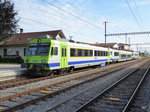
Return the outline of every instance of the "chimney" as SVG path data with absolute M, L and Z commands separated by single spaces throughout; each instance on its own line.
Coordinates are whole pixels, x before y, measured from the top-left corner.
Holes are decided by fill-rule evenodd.
M 20 33 L 23 33 L 23 29 L 21 27 L 20 29 Z

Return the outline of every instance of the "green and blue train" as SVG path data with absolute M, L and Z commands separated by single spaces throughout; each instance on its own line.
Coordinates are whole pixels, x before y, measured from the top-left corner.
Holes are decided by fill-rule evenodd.
M 120 50 L 110 48 L 93 46 L 92 45 L 75 43 L 73 42 L 69 42 L 63 41 L 53 40 L 49 38 L 44 38 L 40 39 L 35 39 L 30 41 L 28 46 L 27 53 L 27 54 L 24 60 L 25 67 L 27 68 L 30 74 L 40 76 L 45 76 L 53 74 L 57 72 L 63 72 L 72 70 L 76 68 L 99 65 L 104 65 L 107 63 L 123 61 L 129 60 L 136 59 L 138 58 L 139 54 L 135 52 Z

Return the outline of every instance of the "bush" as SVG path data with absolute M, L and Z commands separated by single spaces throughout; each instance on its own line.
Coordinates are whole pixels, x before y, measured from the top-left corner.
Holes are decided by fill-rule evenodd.
M 13 58 L 11 57 L 12 58 L 5 57 L 7 58 L 0 58 L 0 62 L 3 63 L 23 63 L 25 61 L 19 56 Z

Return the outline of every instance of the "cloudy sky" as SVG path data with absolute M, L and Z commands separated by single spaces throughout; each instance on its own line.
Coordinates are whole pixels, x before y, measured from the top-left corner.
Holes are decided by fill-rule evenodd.
M 15 8 L 18 12 L 17 18 L 20 18 L 19 24 L 20 28 L 24 28 L 24 32 L 32 32 L 45 31 L 62 29 L 68 40 L 71 35 L 73 38 L 73 40 L 77 41 L 93 43 L 104 43 L 105 39 L 104 38 L 104 21 L 107 21 L 107 34 L 114 33 L 137 32 L 146 31 L 150 31 L 150 13 L 149 15 L 150 7 L 150 0 L 10 0 L 15 3 Z M 130 35 L 126 38 L 130 38 L 130 43 L 133 44 L 142 44 L 138 46 L 138 50 L 145 51 L 145 50 L 150 51 L 150 37 L 147 33 L 146 35 Z M 107 43 L 114 42 L 121 43 L 125 43 L 125 36 L 114 36 L 112 37 L 107 37 Z M 132 49 L 137 50 L 137 45 L 132 45 Z M 147 45 L 142 45 L 143 43 L 147 43 Z

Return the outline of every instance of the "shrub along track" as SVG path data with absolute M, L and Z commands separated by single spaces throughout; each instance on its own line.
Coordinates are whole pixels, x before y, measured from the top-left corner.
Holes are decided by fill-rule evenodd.
M 103 75 L 107 73 L 109 73 L 107 72 L 106 72 L 108 69 L 107 70 L 103 70 L 99 71 L 99 70 L 93 73 L 93 72 L 91 73 L 76 77 L 62 81 L 45 86 L 38 88 L 34 89 L 19 93 L 17 93 L 13 95 L 5 97 L 0 98 L 0 102 L 2 102 L 14 99 L 20 97 L 21 100 L 21 96 L 28 95 L 30 94 L 33 95 L 32 93 L 39 92 L 41 92 L 42 89 L 42 93 L 51 93 L 50 96 L 57 95 L 55 94 L 61 93 L 59 92 L 61 91 L 57 91 L 61 89 L 62 90 L 61 92 L 69 89 L 70 88 L 72 88 L 74 86 L 80 84 L 78 83 L 82 83 L 86 80 L 90 80 L 91 79 L 93 80 L 99 77 L 101 77 L 101 75 Z M 40 99 L 40 100 L 50 95 L 41 94 L 43 95 L 40 97 L 37 95 L 39 98 L 37 98 L 31 101 L 28 101 L 28 103 L 23 103 L 22 106 L 23 107 L 27 105 L 28 104 L 34 103 Z M 130 65 L 132 64 L 126 63 L 128 64 L 116 66 L 110 69 L 109 68 L 109 72 L 113 72 L 121 69 Z M 11 108 L 9 109 L 11 110 L 21 108 L 21 106 L 15 106 Z M 102 73 L 101 74 L 100 76 L 95 75 L 98 73 Z M 137 63 L 137 61 L 134 62 Z M 72 87 L 70 87 L 71 85 Z M 7 111 L 9 111 L 8 109 Z

